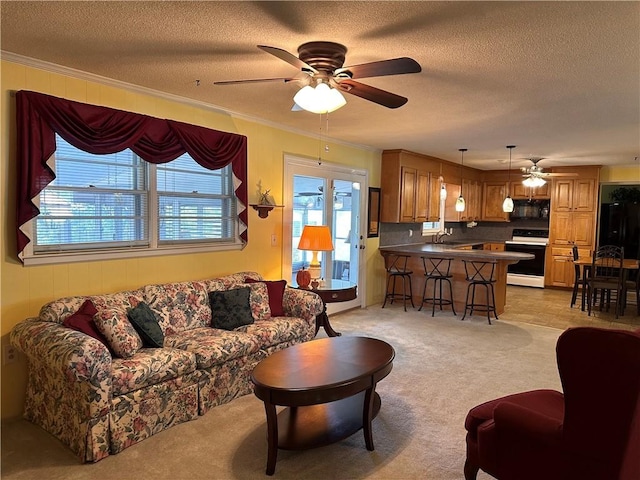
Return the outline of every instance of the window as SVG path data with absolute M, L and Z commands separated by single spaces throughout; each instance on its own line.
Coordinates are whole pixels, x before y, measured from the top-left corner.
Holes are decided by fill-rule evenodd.
M 33 253 L 37 255 L 127 250 L 133 249 L 155 251 L 178 246 L 209 245 L 228 245 L 237 243 L 236 197 L 233 193 L 233 177 L 230 165 L 219 170 L 209 170 L 201 166 L 186 153 L 172 162 L 156 165 L 144 161 L 130 150 L 104 155 L 94 155 L 75 148 L 56 134 L 55 172 L 57 177 L 40 194 L 40 214 L 35 218 Z

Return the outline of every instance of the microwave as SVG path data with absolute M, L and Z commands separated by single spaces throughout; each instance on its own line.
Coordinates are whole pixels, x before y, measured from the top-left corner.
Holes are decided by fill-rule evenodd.
M 514 208 L 510 215 L 510 219 L 549 219 L 550 200 L 547 199 L 543 200 L 525 200 L 514 200 Z

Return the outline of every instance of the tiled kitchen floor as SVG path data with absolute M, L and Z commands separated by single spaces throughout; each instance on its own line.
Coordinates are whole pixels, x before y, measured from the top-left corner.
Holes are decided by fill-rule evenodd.
M 637 314 L 637 308 L 635 304 L 635 299 L 629 296 L 629 300 L 633 300 L 633 304 L 628 304 L 624 315 L 616 319 L 613 309 L 608 312 L 596 310 L 592 310 L 592 315 L 588 316 L 586 310 L 581 312 L 580 303 L 580 292 L 575 306 L 570 309 L 571 290 L 566 290 L 547 288 L 543 289 L 517 286 L 507 286 L 507 304 L 504 312 L 499 318 L 510 321 L 520 321 L 528 323 L 565 329 L 570 327 L 587 326 L 640 330 L 640 318 Z

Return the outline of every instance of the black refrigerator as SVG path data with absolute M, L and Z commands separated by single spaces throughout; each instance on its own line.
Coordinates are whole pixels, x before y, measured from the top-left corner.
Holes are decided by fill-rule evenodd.
M 598 246 L 610 245 L 623 246 L 625 258 L 640 259 L 640 203 L 609 203 L 601 205 L 601 212 Z

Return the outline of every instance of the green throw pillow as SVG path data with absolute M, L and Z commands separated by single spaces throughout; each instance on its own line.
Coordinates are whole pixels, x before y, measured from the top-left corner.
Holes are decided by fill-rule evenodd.
M 212 327 L 228 330 L 232 330 L 240 326 L 247 325 L 254 322 L 249 301 L 250 291 L 250 287 L 243 287 L 224 291 L 215 291 L 209 292 L 209 297 L 212 313 Z
M 164 335 L 153 312 L 146 303 L 141 302 L 134 308 L 128 309 L 127 314 L 129 320 L 132 325 L 141 338 L 145 347 L 159 348 L 163 347 L 164 339 Z

